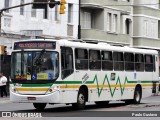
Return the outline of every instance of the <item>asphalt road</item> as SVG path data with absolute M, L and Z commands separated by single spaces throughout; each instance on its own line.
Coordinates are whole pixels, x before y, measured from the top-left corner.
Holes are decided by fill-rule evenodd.
M 139 116 L 134 116 L 132 115 L 135 114 L 139 115 L 139 113 L 149 114 L 150 113 L 154 115 L 154 114 L 158 114 L 159 117 L 160 115 L 160 96 L 152 96 L 148 98 L 142 100 L 141 104 L 137 105 L 127 105 L 123 102 L 119 101 L 114 101 L 109 104 L 109 105 L 101 107 L 96 105 L 93 103 L 88 103 L 85 109 L 86 110 L 75 110 L 69 105 L 61 104 L 63 105 L 47 105 L 46 109 L 43 111 L 37 111 L 33 106 L 31 103 L 11 103 L 9 100 L 9 98 L 0 98 L 0 111 L 5 111 L 19 113 L 36 113 L 40 114 L 43 118 L 41 118 L 42 120 L 45 119 L 49 120 L 53 118 L 54 117 L 59 117 L 57 118 L 63 117 L 72 118 L 77 117 L 75 118 L 79 119 L 79 117 L 85 117 L 89 118 L 94 117 L 101 117 L 101 119 L 103 119 L 102 117 L 111 117 L 112 119 L 116 119 L 121 120 L 120 116 L 121 117 L 123 117 L 123 120 L 127 119 L 127 116 L 131 117 L 130 119 L 132 120 L 132 117 L 134 120 L 134 117 L 138 118 Z M 146 117 L 149 120 L 151 120 L 151 117 L 146 116 L 148 117 Z M 152 120 L 153 119 L 157 119 L 157 117 L 152 117 Z M 27 118 L 27 117 L 24 119 L 33 119 L 31 118 Z M 140 119 L 141 120 L 141 117 L 143 117 L 145 116 L 140 116 L 140 118 L 138 120 Z M 16 120 L 18 119 L 15 116 Z M 38 118 L 33 118 L 36 119 Z

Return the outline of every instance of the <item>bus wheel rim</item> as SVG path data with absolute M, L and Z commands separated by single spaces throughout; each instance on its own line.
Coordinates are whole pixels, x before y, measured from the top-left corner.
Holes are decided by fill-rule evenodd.
M 140 99 L 140 95 L 138 91 L 136 93 L 136 101 L 138 102 Z
M 84 104 L 85 99 L 84 101 L 84 95 L 83 94 L 79 94 L 79 99 L 78 97 L 79 101 L 80 104 Z

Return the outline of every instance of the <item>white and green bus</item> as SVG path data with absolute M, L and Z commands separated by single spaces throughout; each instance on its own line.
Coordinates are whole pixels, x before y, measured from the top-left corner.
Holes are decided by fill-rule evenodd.
M 16 42 L 13 45 L 13 49 L 11 57 L 11 71 L 10 94 L 10 100 L 14 102 L 25 103 L 32 103 L 36 109 L 44 109 L 47 104 L 72 104 L 72 106 L 78 109 L 84 109 L 86 102 L 94 102 L 99 105 L 104 105 L 109 103 L 109 101 L 115 100 L 119 100 L 124 101 L 127 103 L 139 104 L 142 98 L 150 96 L 156 92 L 157 85 L 158 81 L 159 69 L 159 61 L 158 52 L 154 50 L 138 49 L 134 48 L 126 47 L 111 46 L 105 43 L 98 42 L 97 44 L 90 43 L 86 43 L 82 41 L 78 40 L 52 40 L 47 39 L 43 40 L 28 40 Z

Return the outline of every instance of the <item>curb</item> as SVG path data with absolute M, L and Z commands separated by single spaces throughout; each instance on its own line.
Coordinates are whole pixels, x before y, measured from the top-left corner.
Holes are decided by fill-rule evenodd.
M 144 103 L 146 104 L 133 105 L 128 105 L 128 107 L 133 108 L 139 108 L 152 107 L 160 107 L 160 103 L 154 103 L 156 104 L 150 103 L 152 104 Z

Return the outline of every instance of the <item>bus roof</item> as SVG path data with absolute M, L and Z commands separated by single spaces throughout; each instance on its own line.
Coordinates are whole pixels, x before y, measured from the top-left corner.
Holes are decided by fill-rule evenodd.
M 85 49 L 88 48 L 86 49 L 101 50 L 111 51 L 128 52 L 138 53 L 147 54 L 158 54 L 158 51 L 149 49 L 144 49 L 136 48 L 125 46 L 124 47 L 118 46 L 112 46 L 104 42 L 100 42 L 96 44 L 90 43 L 80 42 L 82 41 L 76 40 L 72 40 L 74 41 L 70 40 L 62 39 L 58 40 L 54 39 L 31 39 L 29 40 L 17 41 L 13 43 L 19 42 L 36 41 L 47 41 L 45 42 L 49 41 L 52 42 L 50 41 L 55 41 L 61 46 L 65 46 L 77 48 L 81 48 Z
M 158 51 L 154 50 L 146 49 L 135 48 L 126 46 L 123 47 L 119 46 L 112 46 L 106 43 L 103 43 L 101 42 L 97 44 L 90 43 L 76 42 L 75 42 L 64 40 L 58 42 L 61 44 L 61 45 L 73 47 L 78 48 L 83 48 L 87 49 L 85 48 L 89 49 L 102 50 L 115 51 L 119 52 L 117 51 L 122 52 L 131 52 L 136 53 L 151 54 L 158 54 Z

